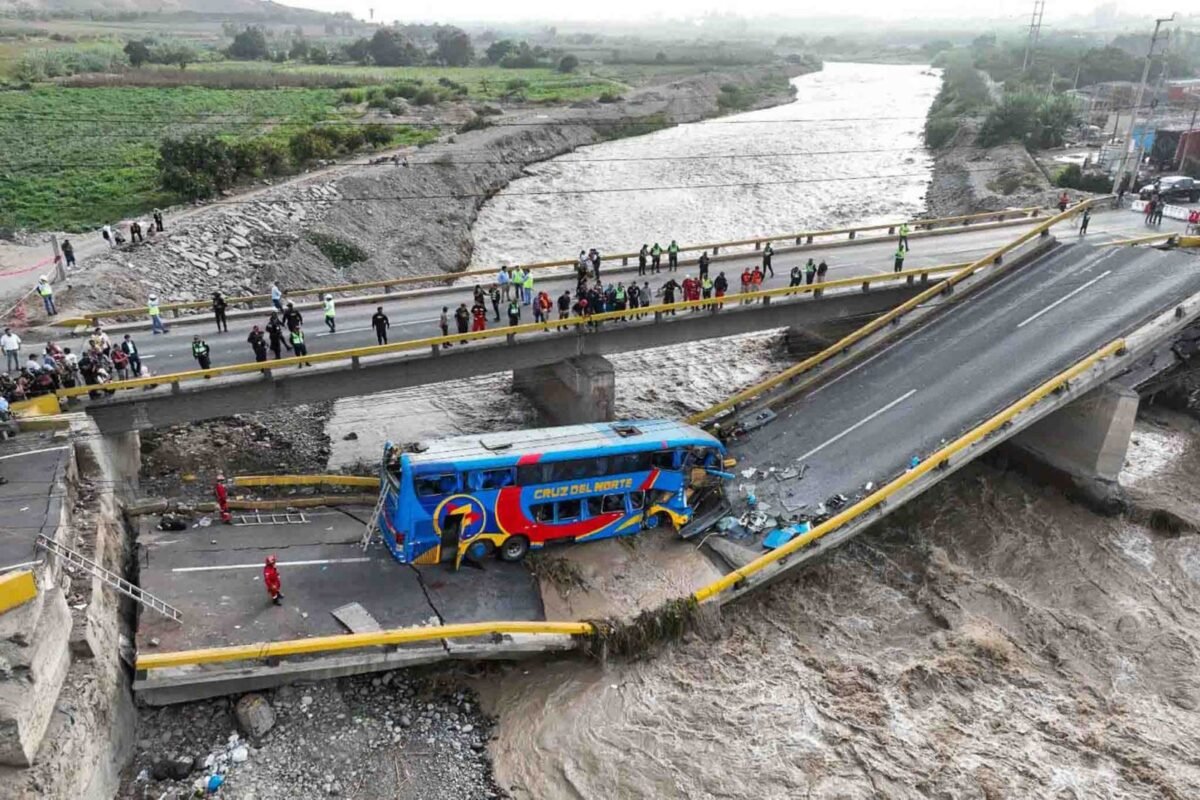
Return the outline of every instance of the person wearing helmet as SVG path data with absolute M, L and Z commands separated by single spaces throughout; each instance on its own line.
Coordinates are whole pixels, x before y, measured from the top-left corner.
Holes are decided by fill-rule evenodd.
M 325 323 L 331 333 L 336 332 L 335 313 L 335 305 L 332 294 L 325 294 L 323 303 Z
M 156 294 L 149 295 L 147 309 L 152 325 L 152 333 L 156 335 L 162 333 L 167 333 L 167 328 L 163 323 L 161 317 L 161 313 L 157 296 Z
M 266 557 L 263 573 L 264 585 L 274 605 L 282 605 L 282 600 L 285 598 L 281 591 L 281 581 L 277 567 L 277 561 L 276 556 L 272 555 Z
M 58 314 L 53 299 L 53 290 L 46 276 L 41 275 L 36 286 L 36 291 L 43 301 L 45 312 L 49 317 Z
M 227 302 L 220 291 L 214 291 L 212 294 L 212 307 L 218 332 L 228 332 L 228 325 L 226 316 L 227 310 Z
M 232 524 L 232 519 L 229 507 L 227 488 L 225 484 L 225 477 L 223 473 L 218 473 L 214 486 L 214 495 L 221 518 L 222 523 L 227 524 Z

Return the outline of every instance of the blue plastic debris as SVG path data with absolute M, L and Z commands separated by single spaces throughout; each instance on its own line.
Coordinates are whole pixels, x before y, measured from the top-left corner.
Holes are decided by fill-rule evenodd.
M 776 529 L 767 534 L 763 541 L 763 549 L 776 549 L 786 544 L 798 535 L 808 532 L 811 528 L 810 524 L 806 521 L 783 528 Z

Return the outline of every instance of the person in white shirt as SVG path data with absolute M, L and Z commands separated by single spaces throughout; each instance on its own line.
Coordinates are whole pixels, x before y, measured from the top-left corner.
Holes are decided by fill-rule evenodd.
M 12 331 L 11 328 L 4 328 L 4 335 L 0 335 L 0 347 L 4 352 L 6 359 L 6 371 L 12 372 L 20 369 L 19 351 L 22 342 L 19 336 Z
M 34 374 L 41 372 L 43 368 L 41 364 L 38 360 L 35 354 L 30 354 L 25 366 L 26 370 Z

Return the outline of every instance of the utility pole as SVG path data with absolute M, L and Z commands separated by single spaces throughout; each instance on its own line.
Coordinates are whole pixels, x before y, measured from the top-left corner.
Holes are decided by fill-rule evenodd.
M 1032 64 L 1034 54 L 1040 34 L 1040 30 L 1045 4 L 1044 0 L 1035 0 L 1028 33 L 1022 68 L 1022 76 Z
M 1156 18 L 1154 31 L 1145 60 L 1142 76 L 1132 109 L 1120 160 L 1118 164 L 1118 169 L 1114 177 L 1112 193 L 1117 195 L 1121 183 L 1125 176 L 1128 168 L 1130 151 L 1134 149 L 1133 136 L 1138 112 L 1142 105 L 1153 54 L 1162 24 L 1174 20 L 1175 15 L 1173 14 L 1168 18 Z M 1133 168 L 1135 177 L 1138 162 L 1134 161 Z M 1128 188 L 1133 189 L 1133 177 Z

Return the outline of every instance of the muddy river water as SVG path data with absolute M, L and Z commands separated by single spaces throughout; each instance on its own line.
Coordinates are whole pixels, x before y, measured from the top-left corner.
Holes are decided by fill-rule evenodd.
M 501 720 L 493 751 L 499 783 L 520 800 L 570 798 L 913 798 L 1179 798 L 1200 796 L 1200 548 L 1194 535 L 1163 535 L 1133 519 L 1103 519 L 1019 475 L 976 464 L 827 560 L 732 607 L 706 631 L 636 662 L 517 664 L 478 681 L 485 703 Z M 513 262 L 595 246 L 607 251 L 634 249 L 645 239 L 719 239 L 919 212 L 930 163 L 919 142 L 920 121 L 938 86 L 920 67 L 829 64 L 823 72 L 798 78 L 794 104 L 600 145 L 534 168 L 485 207 L 476 228 L 477 264 Z M 532 411 L 500 374 L 424 389 L 338 403 L 332 423 L 333 466 L 377 459 L 382 441 L 517 427 L 533 421 Z M 616 357 L 619 415 L 671 415 L 721 397 L 785 364 L 776 336 L 758 335 Z M 1177 513 L 1200 516 L 1195 422 L 1141 422 L 1127 476 L 1144 504 L 1169 502 Z M 802 180 L 814 182 L 735 189 L 670 189 L 532 197 L 516 196 L 529 190 Z M 851 182 L 841 176 L 902 174 L 907 176 Z M 690 158 L 738 154 L 754 158 Z

